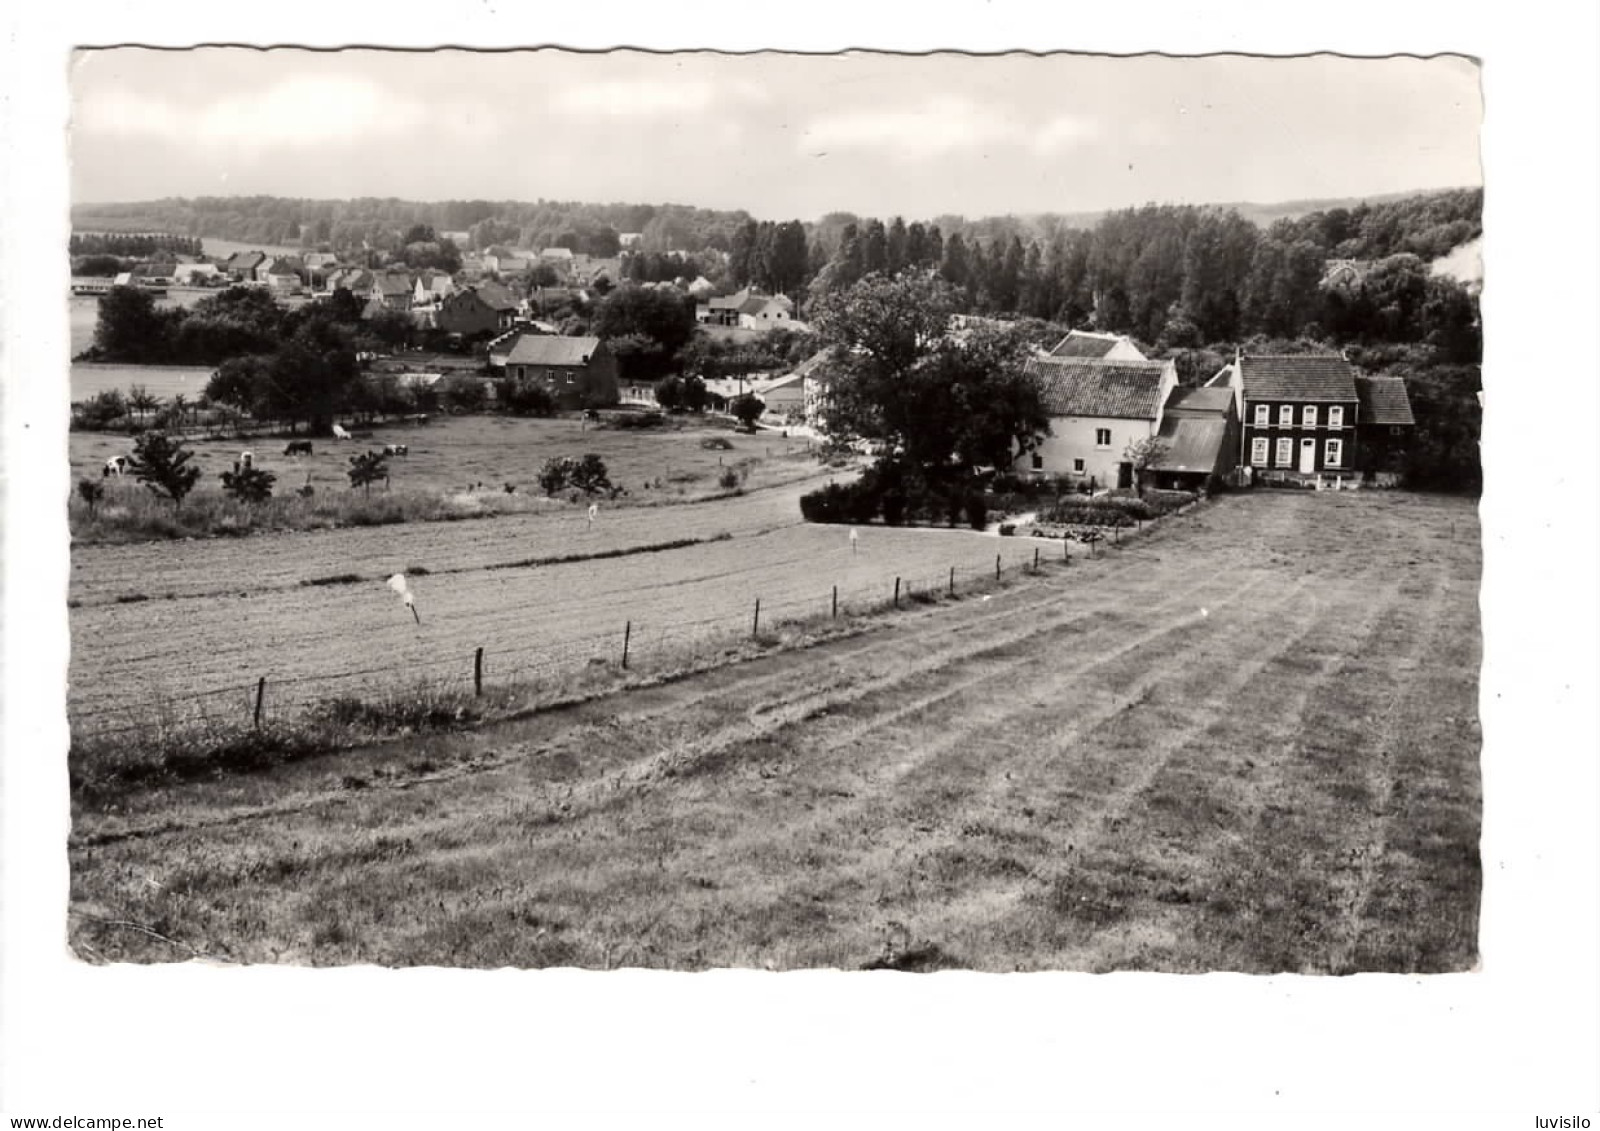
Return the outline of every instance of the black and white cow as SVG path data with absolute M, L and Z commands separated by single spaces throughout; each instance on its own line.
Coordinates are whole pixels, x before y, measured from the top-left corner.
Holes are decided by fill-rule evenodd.
M 126 474 L 129 468 L 130 457 L 123 455 L 119 455 L 108 458 L 103 469 L 103 478 L 114 476 L 120 477 Z
M 386 444 L 383 449 L 384 456 L 399 456 L 404 457 L 408 456 L 408 446 L 404 444 Z

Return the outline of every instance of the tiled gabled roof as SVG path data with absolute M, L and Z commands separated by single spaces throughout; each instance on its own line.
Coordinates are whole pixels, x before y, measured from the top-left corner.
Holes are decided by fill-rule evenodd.
M 1053 416 L 1080 416 L 1154 420 L 1159 409 L 1162 380 L 1167 363 L 1159 361 L 1112 361 L 1053 357 L 1030 358 L 1026 364 L 1027 371 L 1039 379 L 1046 409 Z
M 1357 402 L 1353 366 L 1339 354 L 1244 356 L 1241 361 L 1244 398 L 1253 401 L 1286 401 Z
M 1233 390 L 1226 386 L 1191 388 L 1176 387 L 1169 395 L 1163 415 L 1225 415 L 1233 402 Z
M 551 366 L 577 366 L 586 364 L 601 345 L 597 337 L 571 337 L 540 335 L 526 335 L 519 340 L 507 358 L 506 365 Z
M 1355 378 L 1359 401 L 1358 423 L 1382 425 L 1414 425 L 1415 421 L 1403 379 L 1385 376 L 1359 376 Z
M 492 309 L 499 311 L 518 308 L 519 303 L 515 296 L 501 284 L 489 280 L 478 284 L 475 289 L 478 296 Z
M 1103 334 L 1075 330 L 1070 332 L 1050 350 L 1051 356 L 1069 358 L 1102 359 L 1123 340 L 1119 335 Z

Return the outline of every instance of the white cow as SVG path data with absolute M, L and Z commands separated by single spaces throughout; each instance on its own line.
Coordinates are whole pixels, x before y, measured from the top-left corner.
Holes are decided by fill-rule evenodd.
M 336 423 L 332 427 L 333 436 L 337 440 L 348 440 L 352 439 L 350 433 L 340 425 Z

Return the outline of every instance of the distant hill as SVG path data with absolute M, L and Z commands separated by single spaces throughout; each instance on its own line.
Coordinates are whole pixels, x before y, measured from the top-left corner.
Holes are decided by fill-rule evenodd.
M 752 217 L 746 210 L 712 210 L 672 204 L 655 205 L 570 202 L 466 201 L 416 202 L 387 199 L 318 200 L 254 196 L 181 198 L 142 202 L 76 204 L 70 211 L 76 231 L 139 232 L 156 231 L 233 241 L 255 247 L 369 241 L 377 245 L 395 230 L 423 222 L 441 230 L 471 231 L 481 244 L 503 243 L 525 247 L 603 245 L 591 250 L 600 255 L 621 231 L 642 231 L 649 249 L 712 247 L 728 249 L 735 229 Z M 1057 213 L 1010 214 L 971 220 L 953 214 L 928 218 L 947 234 L 960 230 L 967 238 L 1019 234 L 1028 240 L 1064 229 L 1091 229 L 1114 209 Z M 1208 206 L 1233 210 L 1260 227 L 1330 209 L 1378 204 L 1450 191 L 1432 189 L 1364 196 L 1272 202 L 1220 202 Z M 837 213 L 806 223 L 811 232 L 822 232 L 828 244 L 844 221 L 860 219 L 852 213 Z

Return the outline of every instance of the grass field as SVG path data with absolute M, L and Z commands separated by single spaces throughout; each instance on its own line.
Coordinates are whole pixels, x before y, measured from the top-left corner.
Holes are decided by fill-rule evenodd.
M 420 737 L 254 773 L 127 793 L 113 804 L 74 803 L 70 941 L 84 958 L 493 966 L 830 967 L 1306 972 L 1463 970 L 1475 961 L 1480 882 L 1479 529 L 1471 502 L 1405 495 L 1260 492 L 1221 500 L 1095 560 L 1057 567 L 990 596 L 899 613 L 864 633 L 462 734 Z M 701 570 L 696 548 L 663 556 L 635 582 L 667 593 Z M 615 610 L 610 566 L 594 569 L 595 606 Z M 825 548 L 779 541 L 815 558 L 814 580 L 827 580 Z M 729 523 L 760 526 L 759 498 Z
M 752 488 L 809 475 L 819 470 L 804 441 L 772 433 L 750 435 L 731 431 L 726 423 L 686 422 L 682 428 L 638 431 L 597 428 L 574 417 L 534 419 L 487 416 L 437 416 L 428 425 L 386 424 L 349 443 L 315 437 L 312 456 L 285 456 L 285 439 L 224 440 L 187 439 L 203 476 L 185 503 L 187 521 L 131 480 L 111 481 L 96 524 L 76 499 L 71 504 L 74 537 L 79 543 L 149 539 L 154 519 L 178 533 L 241 532 L 262 528 L 301 529 L 339 525 L 353 495 L 396 510 L 397 516 L 460 517 L 546 512 L 557 506 L 542 496 L 536 477 L 547 458 L 597 453 L 605 460 L 612 482 L 626 489 L 628 496 L 606 506 L 637 506 L 725 492 L 718 477 L 731 467 L 745 470 L 743 485 Z M 256 465 L 277 475 L 273 508 L 222 510 L 226 501 L 219 478 L 246 449 L 253 451 Z M 131 438 L 118 434 L 73 431 L 68 440 L 73 478 L 100 479 L 107 458 L 133 452 Z M 390 459 L 392 503 L 384 503 L 382 487 L 373 492 L 351 491 L 346 474 L 350 455 L 392 443 L 406 443 L 409 455 Z M 302 507 L 294 491 L 309 484 L 315 492 L 311 503 Z M 702 446 L 707 441 L 730 445 L 725 449 Z

